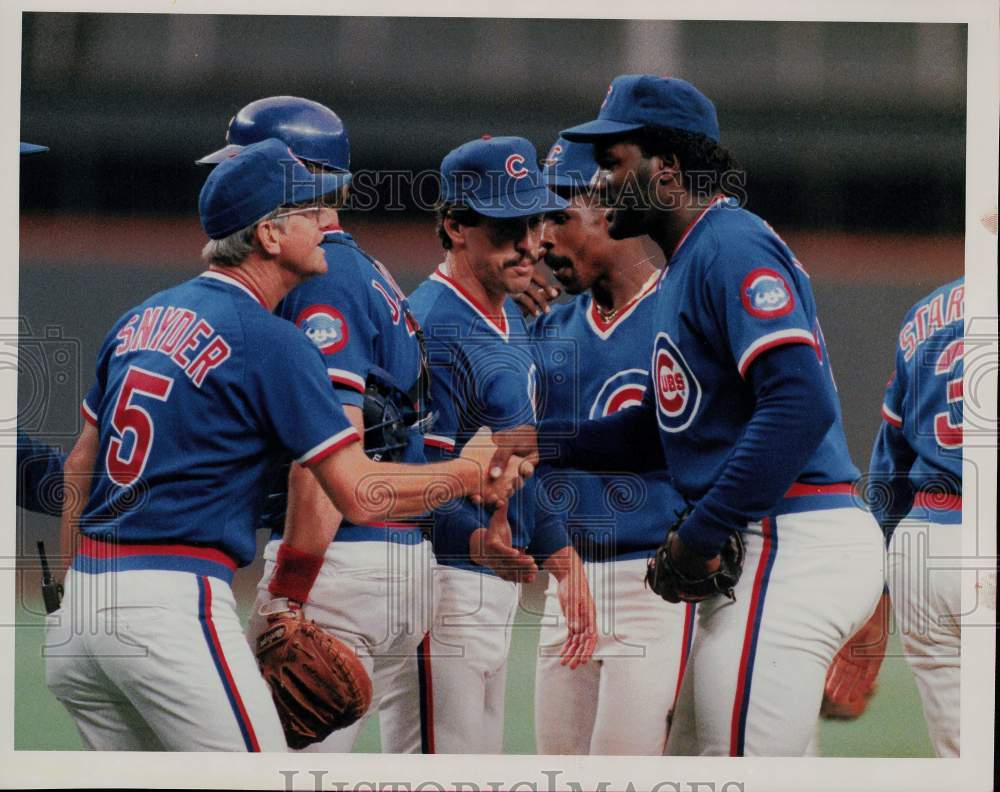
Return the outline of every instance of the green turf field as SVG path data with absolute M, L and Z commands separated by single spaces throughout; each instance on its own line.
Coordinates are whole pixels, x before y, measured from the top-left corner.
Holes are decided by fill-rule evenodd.
M 820 747 L 823 756 L 876 757 L 933 757 L 916 689 L 909 670 L 899 655 L 898 639 L 893 636 L 889 644 L 889 654 L 878 677 L 879 691 L 863 717 L 852 723 L 821 722 Z M 79 750 L 81 744 L 71 719 L 45 687 L 42 657 L 43 627 L 40 603 L 28 603 L 29 610 L 19 609 L 16 647 L 15 750 Z M 513 754 L 534 753 L 533 705 L 535 648 L 537 639 L 537 619 L 521 611 L 514 633 L 507 687 L 507 709 L 504 750 Z M 356 747 L 357 752 L 377 752 L 380 746 L 377 725 L 373 718 L 362 734 Z

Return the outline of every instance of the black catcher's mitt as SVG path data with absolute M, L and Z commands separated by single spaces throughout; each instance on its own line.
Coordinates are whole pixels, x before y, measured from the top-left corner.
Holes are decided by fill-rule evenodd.
M 645 581 L 648 586 L 663 599 L 673 603 L 684 602 L 700 602 L 718 594 L 722 594 L 735 601 L 734 589 L 741 576 L 744 558 L 744 546 L 739 533 L 732 534 L 720 552 L 720 566 L 716 571 L 697 578 L 690 578 L 678 569 L 669 549 L 671 535 L 676 532 L 690 513 L 689 509 L 680 514 L 668 530 L 666 538 L 648 564 Z

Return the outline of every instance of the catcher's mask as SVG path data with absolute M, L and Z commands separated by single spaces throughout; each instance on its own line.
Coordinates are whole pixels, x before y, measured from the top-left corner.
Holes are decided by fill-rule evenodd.
M 387 460 L 392 461 L 400 459 L 408 445 L 412 432 L 425 433 L 430 427 L 431 415 L 422 415 L 412 396 L 395 385 L 393 378 L 387 371 L 373 366 L 369 371 L 366 381 L 362 412 L 365 430 L 364 435 L 364 452 L 375 461 Z

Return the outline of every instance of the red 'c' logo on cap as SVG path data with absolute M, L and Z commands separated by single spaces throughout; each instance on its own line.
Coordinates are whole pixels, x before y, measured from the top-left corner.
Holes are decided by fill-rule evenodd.
M 607 103 L 612 93 L 613 89 L 613 84 L 609 84 L 609 86 L 605 97 L 599 109 L 603 109 Z
M 517 154 L 512 154 L 507 159 L 505 163 L 505 169 L 508 175 L 515 179 L 520 179 L 526 177 L 529 173 L 528 169 L 524 167 L 524 163 L 525 159 L 523 155 Z

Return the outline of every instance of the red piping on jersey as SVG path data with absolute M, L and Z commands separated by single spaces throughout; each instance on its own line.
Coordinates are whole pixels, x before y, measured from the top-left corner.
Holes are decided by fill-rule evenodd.
M 310 467 L 322 461 L 344 447 L 354 442 L 360 442 L 360 437 L 355 429 L 353 433 L 334 443 L 311 458 L 300 463 L 305 467 Z
M 919 491 L 915 494 L 914 503 L 914 507 L 937 511 L 962 511 L 962 496 L 943 493 L 924 491 Z
M 333 382 L 350 388 L 362 394 L 365 392 L 365 388 L 357 383 L 344 377 L 336 375 L 329 375 L 329 379 Z
M 460 294 L 481 314 L 483 318 L 498 330 L 502 335 L 507 336 L 508 333 L 506 317 L 501 306 L 500 321 L 495 321 L 488 311 L 483 307 L 481 303 L 470 294 L 459 284 L 439 268 L 433 273 L 431 277 L 437 277 L 444 281 Z
M 87 405 L 86 401 L 83 401 L 80 408 L 81 414 L 87 423 L 88 423 L 95 427 L 98 427 L 98 420 L 96 415 L 90 411 L 89 405 Z
M 456 444 L 454 440 L 450 440 L 446 438 L 441 438 L 425 436 L 424 439 L 424 445 L 439 448 L 450 451 L 454 450 Z
M 751 356 L 746 359 L 738 372 L 741 378 L 745 379 L 747 372 L 752 364 L 761 354 L 772 349 L 783 345 L 798 344 L 803 344 L 811 347 L 819 354 L 820 349 L 815 339 L 808 340 L 800 336 L 789 335 L 781 338 L 777 338 L 765 344 L 754 350 Z
M 854 485 L 846 482 L 840 483 L 820 485 L 800 483 L 796 481 L 782 497 L 791 498 L 819 495 L 841 495 L 845 494 L 849 495 L 854 494 Z
M 266 302 L 258 290 L 251 284 L 244 279 L 230 272 L 222 272 L 213 269 L 209 271 L 213 279 L 220 280 L 228 280 L 232 281 L 250 293 L 259 304 L 266 309 L 269 310 Z
M 337 222 L 328 226 L 323 227 L 319 230 L 324 233 L 345 233 L 344 229 Z
M 660 273 L 656 272 L 650 277 L 645 288 L 638 294 L 630 300 L 609 320 L 604 320 L 597 309 L 596 301 L 592 297 L 589 312 L 591 318 L 595 325 L 603 334 L 627 317 L 637 304 L 657 288 L 659 281 Z
M 234 572 L 237 567 L 236 561 L 220 550 L 209 547 L 180 544 L 144 544 L 102 540 L 80 534 L 79 554 L 97 559 L 137 556 L 180 556 L 205 560 L 221 564 Z
M 724 195 L 720 195 L 715 197 L 709 205 L 703 208 L 699 214 L 690 222 L 670 255 L 667 259 L 666 265 L 660 275 L 660 280 L 668 270 L 670 261 L 674 258 L 697 224 L 701 221 L 708 211 L 720 203 L 729 199 Z
M 902 421 L 890 414 L 885 406 L 883 404 L 882 411 L 882 416 L 885 421 L 896 429 L 902 429 Z

